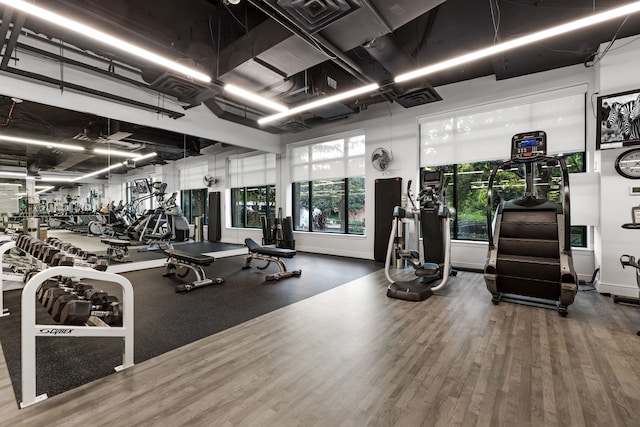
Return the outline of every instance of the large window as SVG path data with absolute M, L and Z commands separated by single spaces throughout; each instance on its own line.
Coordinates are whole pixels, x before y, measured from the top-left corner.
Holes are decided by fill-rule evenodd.
M 228 159 L 229 180 L 231 187 L 231 227 L 252 228 L 261 228 L 261 216 L 272 217 L 276 212 L 276 155 L 271 153 L 261 153 L 234 157 Z
M 452 239 L 487 241 L 487 222 L 486 215 L 488 179 L 495 164 L 503 160 L 493 162 L 489 161 L 448 165 L 444 167 L 447 184 L 446 198 L 447 205 L 456 209 L 456 216 L 451 226 Z M 493 213 L 500 202 L 522 197 L 525 187 L 522 170 L 499 170 L 494 181 L 493 192 Z M 550 167 L 545 166 L 537 169 L 536 188 L 538 196 L 557 202 L 561 202 L 561 173 L 558 165 Z M 584 153 L 574 153 L 564 157 L 570 173 L 584 172 Z M 572 246 L 587 247 L 586 226 L 572 226 Z
M 183 214 L 191 225 L 195 223 L 195 218 L 202 215 L 204 219 L 203 225 L 207 225 L 208 211 L 208 202 L 207 204 L 208 191 L 205 187 L 204 189 L 181 190 L 180 201 L 181 199 L 181 207 Z
M 420 132 L 420 166 L 434 168 L 444 164 L 448 181 L 447 192 L 447 204 L 457 209 L 457 218 L 452 223 L 452 235 L 454 239 L 475 240 L 487 240 L 486 208 L 488 179 L 494 164 L 509 158 L 511 138 L 518 133 L 543 129 L 547 134 L 548 151 L 550 155 L 574 153 L 565 157 L 570 173 L 584 172 L 585 130 L 585 116 L 586 112 L 585 95 L 586 87 L 577 86 L 511 100 L 507 100 L 423 118 L 419 120 Z M 524 183 L 515 171 L 499 171 L 494 182 L 494 203 L 521 197 L 524 192 Z M 549 170 L 540 168 L 538 178 L 546 184 L 537 186 L 539 196 L 559 201 L 559 182 L 561 174 L 557 166 Z M 572 245 L 577 246 L 587 246 L 586 226 L 572 227 Z
M 276 194 L 275 186 L 266 185 L 268 186 L 259 186 L 236 188 L 232 189 L 231 193 L 232 215 L 232 226 L 246 228 L 261 228 L 261 216 L 270 217 L 275 216 L 276 210 L 275 206 Z
M 325 141 L 294 147 L 290 151 L 292 169 L 293 221 L 295 230 L 303 231 L 350 234 L 364 234 L 365 217 L 364 172 L 365 136 L 359 132 Z

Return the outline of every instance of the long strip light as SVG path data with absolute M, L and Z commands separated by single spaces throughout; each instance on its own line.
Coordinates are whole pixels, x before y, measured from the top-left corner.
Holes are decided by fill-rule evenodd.
M 33 145 L 43 146 L 57 148 L 67 150 L 80 151 L 84 151 L 84 147 L 74 145 L 58 143 L 54 143 L 46 141 L 37 140 L 25 138 L 9 136 L 7 135 L 0 135 L 0 140 L 4 141 L 20 143 L 24 144 Z
M 288 110 L 288 111 L 279 113 L 259 119 L 257 123 L 264 124 L 289 116 L 335 102 L 353 97 L 362 94 L 374 91 L 381 87 L 376 83 L 358 88 L 314 101 Z
M 460 56 L 418 69 L 395 77 L 394 81 L 398 83 L 431 74 L 479 59 L 487 57 L 556 36 L 587 27 L 610 20 L 621 17 L 640 11 L 640 1 L 636 1 L 626 5 L 612 9 L 547 29 L 501 43 Z
M 123 163 L 116 163 L 105 168 L 86 174 L 85 175 L 76 177 L 69 180 L 70 182 L 74 182 L 104 173 L 117 168 L 122 167 L 126 164 Z
M 21 178 L 25 178 L 27 177 L 27 173 L 25 172 L 16 172 L 4 171 L 0 171 L 0 177 L 10 177 Z
M 64 28 L 75 32 L 87 37 L 116 48 L 126 53 L 131 54 L 200 81 L 207 82 L 211 81 L 210 77 L 202 73 L 132 44 L 105 33 L 81 23 L 21 0 L 0 0 L 1 3 L 19 10 Z
M 287 107 L 283 105 L 270 100 L 236 86 L 232 84 L 225 84 L 224 90 L 237 96 L 249 101 L 266 107 L 276 111 L 283 112 L 289 111 Z
M 140 155 L 142 154 L 137 153 L 108 149 L 101 149 L 97 148 L 92 151 L 97 154 L 101 154 L 110 156 L 114 156 L 130 158 L 135 159 L 142 156 Z
M 44 193 L 55 188 L 55 186 L 47 186 L 40 190 L 35 192 L 36 195 Z

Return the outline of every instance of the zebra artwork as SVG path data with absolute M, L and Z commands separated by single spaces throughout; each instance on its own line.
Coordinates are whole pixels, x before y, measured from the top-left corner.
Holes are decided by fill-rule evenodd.
M 640 94 L 636 100 L 623 103 L 616 102 L 612 102 L 606 124 L 608 128 L 615 127 L 621 134 L 625 141 L 630 140 L 640 139 Z

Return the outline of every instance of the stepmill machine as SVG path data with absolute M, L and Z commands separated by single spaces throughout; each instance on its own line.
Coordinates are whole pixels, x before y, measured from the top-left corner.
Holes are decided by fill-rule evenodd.
M 559 315 L 567 316 L 567 307 L 573 303 L 578 283 L 572 260 L 570 232 L 570 215 L 568 171 L 564 159 L 547 156 L 547 144 L 545 131 L 536 131 L 515 135 L 512 139 L 510 159 L 494 167 L 489 179 L 487 196 L 488 258 L 484 269 L 486 286 L 493 296 L 492 303 L 497 304 L 502 300 L 557 308 Z M 500 203 L 492 219 L 494 183 L 498 170 L 517 171 L 525 182 L 525 197 Z M 554 202 L 538 195 L 557 185 L 551 180 L 551 168 L 559 164 L 563 179 L 557 184 L 560 194 L 560 202 Z
M 435 170 L 420 169 L 421 187 L 418 199 L 419 207 L 415 204 L 411 190 L 411 182 L 408 183 L 407 198 L 412 207 L 395 206 L 393 214 L 393 220 L 385 264 L 385 274 L 390 283 L 387 290 L 388 297 L 412 301 L 421 301 L 429 298 L 432 294 L 446 286 L 449 275 L 456 275 L 457 271 L 450 269 L 450 219 L 453 212 L 445 204 L 445 190 L 444 173 L 442 169 Z M 415 278 L 407 281 L 396 281 L 391 278 L 390 267 L 392 262 L 401 269 L 405 263 L 413 267 Z M 411 241 L 404 236 L 408 233 L 405 226 L 412 222 L 413 244 L 411 249 Z M 424 258 L 420 256 L 420 230 L 423 238 L 422 242 Z

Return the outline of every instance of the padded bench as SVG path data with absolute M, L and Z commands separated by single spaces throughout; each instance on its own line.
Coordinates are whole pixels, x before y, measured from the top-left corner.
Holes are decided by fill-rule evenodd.
M 165 263 L 166 271 L 163 276 L 168 277 L 176 275 L 181 278 L 185 278 L 189 271 L 193 271 L 197 278 L 192 282 L 178 285 L 175 289 L 177 293 L 186 292 L 190 291 L 196 288 L 225 282 L 223 278 L 207 278 L 203 267 L 211 265 L 216 259 L 212 256 L 180 250 L 170 249 L 164 251 L 168 257 Z M 185 269 L 184 273 L 175 273 L 181 269 Z
M 257 268 L 261 270 L 266 269 L 270 264 L 272 262 L 278 265 L 280 272 L 265 276 L 267 281 L 280 280 L 280 279 L 294 276 L 299 277 L 301 274 L 301 270 L 287 271 L 286 266 L 280 258 L 285 258 L 289 259 L 294 257 L 296 254 L 296 249 L 287 249 L 281 248 L 260 246 L 260 245 L 250 238 L 245 239 L 245 244 L 249 250 L 249 254 L 245 256 L 245 264 L 242 269 L 248 269 L 250 267 L 251 260 L 256 259 L 268 262 L 262 267 Z
M 107 244 L 109 246 L 107 250 L 107 258 L 111 260 L 123 262 L 130 262 L 131 260 L 129 254 L 129 247 L 132 246 L 132 241 L 128 240 L 114 239 L 101 239 L 101 243 Z

